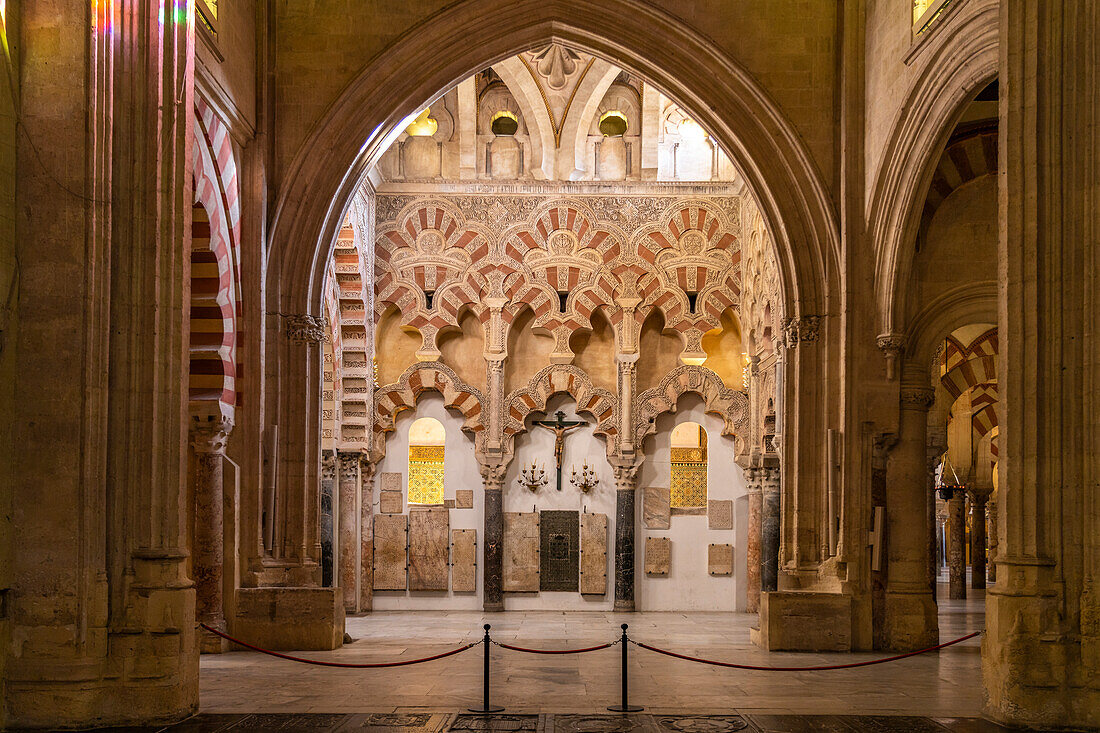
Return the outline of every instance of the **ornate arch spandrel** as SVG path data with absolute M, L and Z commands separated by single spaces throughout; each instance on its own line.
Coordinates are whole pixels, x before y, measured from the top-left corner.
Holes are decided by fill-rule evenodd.
M 738 456 L 744 454 L 747 449 L 745 438 L 749 427 L 749 409 L 748 398 L 744 393 L 726 387 L 718 375 L 706 367 L 693 365 L 682 365 L 669 372 L 658 386 L 642 392 L 637 398 L 637 412 L 635 420 L 635 444 L 640 446 L 648 435 L 655 433 L 657 417 L 665 413 L 676 413 L 679 398 L 688 393 L 698 394 L 703 400 L 706 412 L 721 417 L 723 421 L 722 435 L 734 436 Z

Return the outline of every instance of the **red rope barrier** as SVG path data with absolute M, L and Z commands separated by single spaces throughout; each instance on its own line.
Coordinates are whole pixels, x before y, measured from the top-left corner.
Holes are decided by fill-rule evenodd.
M 505 649 L 520 652 L 535 654 L 574 654 L 591 652 L 608 648 L 619 642 L 617 641 L 596 646 L 586 648 L 567 650 L 543 650 L 523 648 L 502 643 L 494 640 L 493 643 Z
M 822 671 L 853 668 L 874 665 L 898 660 L 945 648 L 980 635 L 982 631 L 978 631 L 939 645 L 890 657 L 860 662 L 832 665 L 796 667 L 773 667 L 746 665 L 714 661 L 680 654 L 656 648 L 643 643 L 632 640 L 630 641 L 636 645 L 644 649 L 664 655 L 689 661 L 730 668 L 758 671 Z
M 233 643 L 261 653 L 286 660 L 318 666 L 359 669 L 370 668 L 383 668 L 403 666 L 432 661 L 455 655 L 481 644 L 481 640 L 447 652 L 423 658 L 404 661 L 383 663 L 350 663 L 332 662 L 308 659 L 280 653 L 255 646 L 232 637 L 205 624 L 199 624 L 202 628 L 223 638 Z

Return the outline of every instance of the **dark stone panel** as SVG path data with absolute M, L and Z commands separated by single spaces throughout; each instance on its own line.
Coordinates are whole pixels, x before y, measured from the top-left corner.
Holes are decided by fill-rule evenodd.
M 540 542 L 540 590 L 579 592 L 579 511 L 555 510 L 539 512 Z
M 451 731 L 538 731 L 539 715 L 518 715 L 498 714 L 488 715 L 466 714 L 458 714 L 449 729 Z

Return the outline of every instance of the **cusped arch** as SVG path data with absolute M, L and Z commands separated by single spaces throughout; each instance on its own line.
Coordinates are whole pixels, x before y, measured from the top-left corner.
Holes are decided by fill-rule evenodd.
M 581 368 L 571 365 L 553 364 L 544 368 L 534 375 L 527 386 L 511 393 L 505 398 L 506 411 L 503 432 L 506 451 L 512 455 L 515 436 L 526 431 L 526 418 L 533 412 L 545 412 L 548 400 L 555 394 L 564 393 L 569 395 L 575 400 L 577 412 L 591 414 L 596 421 L 595 434 L 603 437 L 608 456 L 615 452 L 619 434 L 618 415 L 615 396 L 610 392 L 594 385 L 590 377 Z
M 719 416 L 723 421 L 722 435 L 734 436 L 737 455 L 744 455 L 747 450 L 746 440 L 749 422 L 749 405 L 747 396 L 742 392 L 727 388 L 717 374 L 706 367 L 693 365 L 681 365 L 670 372 L 658 386 L 642 392 L 637 399 L 638 406 L 635 427 L 635 445 L 641 445 L 646 437 L 656 431 L 656 418 L 664 413 L 675 413 L 679 399 L 685 394 L 694 393 L 703 399 L 705 412 Z
M 371 460 L 378 461 L 385 455 L 386 439 L 387 434 L 394 431 L 396 417 L 401 411 L 414 408 L 420 396 L 426 391 L 436 391 L 442 394 L 445 407 L 458 411 L 464 418 L 462 430 L 474 436 L 476 449 L 480 447 L 484 426 L 481 415 L 485 396 L 477 389 L 468 385 L 450 368 L 439 362 L 420 362 L 407 369 L 396 383 L 387 385 L 376 391 L 374 399 L 375 417 L 372 439 Z

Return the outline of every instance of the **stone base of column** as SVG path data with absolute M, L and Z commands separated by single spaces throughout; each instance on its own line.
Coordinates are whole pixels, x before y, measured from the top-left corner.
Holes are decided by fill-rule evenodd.
M 888 650 L 902 652 L 912 651 L 933 646 L 939 643 L 938 610 L 930 590 L 909 592 L 903 592 L 887 589 L 885 596 L 885 618 L 884 641 Z
M 613 608 L 614 612 L 636 612 L 636 607 L 633 599 L 616 599 Z
M 502 600 L 501 602 L 485 602 L 483 605 L 483 611 L 488 613 L 492 613 L 503 612 L 505 609 Z
M 219 654 L 228 651 L 228 642 L 223 638 L 200 627 L 199 630 L 199 649 L 201 654 Z M 226 629 L 223 621 L 219 624 L 207 624 L 224 632 Z
M 332 650 L 342 646 L 345 628 L 345 614 L 342 589 L 336 588 L 295 587 L 246 588 L 237 590 L 237 616 L 233 624 L 233 635 L 254 645 L 273 650 Z
M 1059 616 L 1059 603 L 1054 595 L 1004 595 L 992 588 L 986 596 L 986 631 L 982 644 L 983 679 L 986 692 L 986 716 L 1001 723 L 1027 727 L 1089 729 L 1100 728 L 1100 689 L 1088 681 L 1100 679 L 1100 657 L 1086 650 L 1100 648 L 1100 638 L 1061 636 L 1049 628 Z M 1024 568 L 1025 573 L 1036 568 Z
M 751 631 L 750 638 L 755 645 L 771 651 L 852 651 L 853 610 L 851 595 L 805 591 L 772 591 L 761 594 L 759 627 Z

